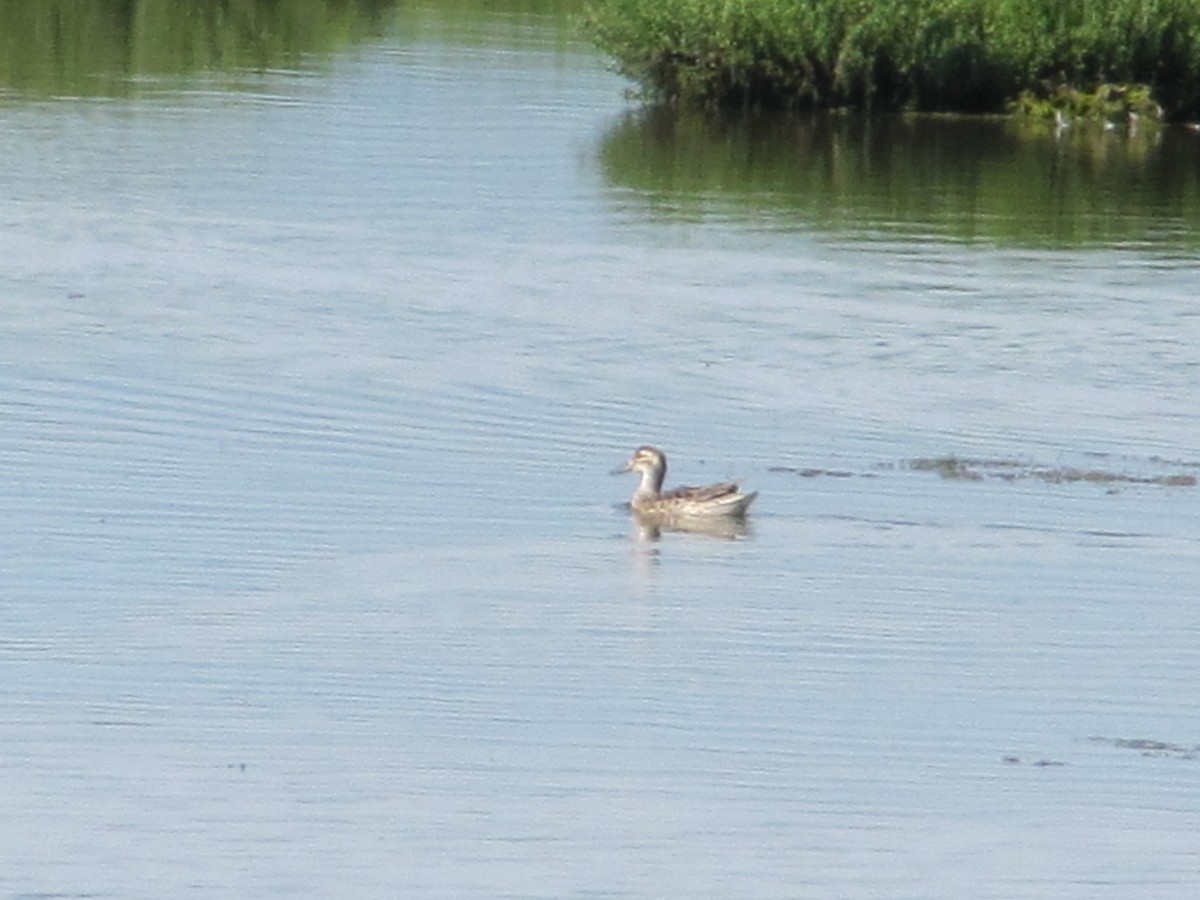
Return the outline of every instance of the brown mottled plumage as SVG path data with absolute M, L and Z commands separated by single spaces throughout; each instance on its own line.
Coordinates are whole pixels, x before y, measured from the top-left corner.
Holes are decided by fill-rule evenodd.
M 666 519 L 683 519 L 717 517 L 741 518 L 758 493 L 741 494 L 733 481 L 706 486 L 682 486 L 663 492 L 662 487 L 667 467 L 666 457 L 661 450 L 651 446 L 642 446 L 637 449 L 623 467 L 615 470 L 614 474 L 636 470 L 642 478 L 630 501 L 631 508 L 638 514 Z

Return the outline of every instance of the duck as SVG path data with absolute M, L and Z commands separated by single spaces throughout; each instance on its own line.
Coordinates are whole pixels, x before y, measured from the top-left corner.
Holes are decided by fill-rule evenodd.
M 630 507 L 639 517 L 661 520 L 741 519 L 757 496 L 757 492 L 741 493 L 737 482 L 726 482 L 705 486 L 682 486 L 663 492 L 662 487 L 667 471 L 667 460 L 663 451 L 654 446 L 644 445 L 636 449 L 624 465 L 614 470 L 613 474 L 639 472 L 640 481 L 631 498 Z

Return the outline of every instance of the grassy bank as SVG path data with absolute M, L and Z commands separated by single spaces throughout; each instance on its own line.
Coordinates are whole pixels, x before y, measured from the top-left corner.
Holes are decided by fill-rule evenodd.
M 1023 92 L 1048 95 L 1065 86 L 1092 93 L 1101 84 L 1146 84 L 1169 119 L 1200 117 L 1200 0 L 589 0 L 584 19 L 591 36 L 652 98 L 724 106 L 816 107 L 855 106 L 888 109 L 985 112 L 1002 111 Z

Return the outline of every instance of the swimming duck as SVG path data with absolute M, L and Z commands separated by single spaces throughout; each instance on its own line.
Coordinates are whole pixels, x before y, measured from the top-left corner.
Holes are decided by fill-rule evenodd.
M 701 487 L 683 486 L 664 492 L 662 488 L 667 468 L 666 455 L 656 447 L 642 446 L 637 449 L 623 466 L 614 470 L 613 474 L 635 471 L 639 473 L 641 480 L 630 501 L 631 508 L 637 515 L 659 519 L 694 519 L 716 517 L 741 518 L 757 496 L 757 492 L 741 494 L 735 482 L 727 482 Z

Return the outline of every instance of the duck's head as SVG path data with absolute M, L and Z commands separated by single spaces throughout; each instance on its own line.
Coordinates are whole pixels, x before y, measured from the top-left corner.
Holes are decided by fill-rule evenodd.
M 662 451 L 649 445 L 637 448 L 623 466 L 614 470 L 614 474 L 636 471 L 643 474 L 651 473 L 661 477 L 666 472 L 666 458 Z

